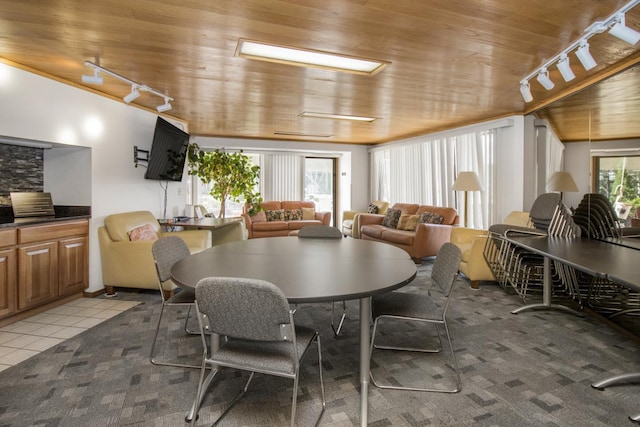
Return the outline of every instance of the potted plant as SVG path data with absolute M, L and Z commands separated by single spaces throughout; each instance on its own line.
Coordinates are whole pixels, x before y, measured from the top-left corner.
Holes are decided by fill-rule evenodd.
M 260 170 L 259 166 L 252 164 L 249 156 L 243 154 L 242 149 L 238 152 L 228 152 L 223 149 L 217 149 L 213 151 L 203 151 L 197 144 L 193 143 L 188 146 L 187 157 L 190 175 L 196 176 L 205 184 L 212 183 L 210 194 L 213 198 L 219 200 L 221 204 L 219 217 L 224 218 L 227 198 L 237 202 L 243 197 L 247 205 L 247 213 L 253 215 L 259 211 L 262 199 L 260 193 L 256 191 Z

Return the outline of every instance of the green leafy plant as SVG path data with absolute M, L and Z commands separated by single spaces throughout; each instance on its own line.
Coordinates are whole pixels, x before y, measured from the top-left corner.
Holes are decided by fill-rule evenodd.
M 225 206 L 228 199 L 239 202 L 243 197 L 247 206 L 247 211 L 251 216 L 259 211 L 262 200 L 260 193 L 256 191 L 260 168 L 252 163 L 250 157 L 241 152 L 229 152 L 219 149 L 212 151 L 203 151 L 196 143 L 189 144 L 187 157 L 190 175 L 196 176 L 205 184 L 212 183 L 210 195 L 221 202 L 219 217 L 225 218 Z

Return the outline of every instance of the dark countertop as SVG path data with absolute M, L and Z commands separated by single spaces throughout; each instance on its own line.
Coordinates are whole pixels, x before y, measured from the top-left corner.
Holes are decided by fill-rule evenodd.
M 54 206 L 55 212 L 55 216 L 47 216 L 20 218 L 14 218 L 11 207 L 0 207 L 0 229 L 15 227 L 26 225 L 31 225 L 82 219 L 87 219 L 91 218 L 91 206 Z

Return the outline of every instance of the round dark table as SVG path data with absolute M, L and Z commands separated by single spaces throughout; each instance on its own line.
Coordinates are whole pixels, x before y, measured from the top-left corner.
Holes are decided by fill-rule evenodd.
M 370 359 L 369 355 L 370 337 L 370 296 L 387 292 L 401 287 L 412 281 L 416 275 L 416 265 L 405 251 L 385 243 L 350 238 L 330 239 L 287 237 L 272 237 L 225 243 L 190 256 L 176 263 L 171 270 L 172 281 L 184 288 L 194 288 L 200 279 L 213 276 L 222 277 L 240 277 L 262 279 L 273 283 L 281 289 L 291 304 L 325 302 L 359 299 L 360 325 L 360 343 L 361 425 L 366 425 L 368 416 L 368 392 Z

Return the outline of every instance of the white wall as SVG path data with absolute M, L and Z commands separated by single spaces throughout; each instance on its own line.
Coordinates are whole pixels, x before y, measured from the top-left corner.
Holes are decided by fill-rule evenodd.
M 102 289 L 101 265 L 97 233 L 97 227 L 103 224 L 104 217 L 112 213 L 136 210 L 148 210 L 158 217 L 162 214 L 164 193 L 157 182 L 143 179 L 145 168 L 134 168 L 133 157 L 133 146 L 138 145 L 142 149 L 150 149 L 156 118 L 156 114 L 0 63 L 0 135 L 65 144 L 61 147 L 44 151 L 45 165 L 44 169 L 45 190 L 51 192 L 54 204 L 89 205 L 93 208 L 90 230 L 90 279 L 88 292 Z M 170 183 L 168 194 L 169 216 L 176 215 L 183 209 L 186 195 L 184 183 Z

